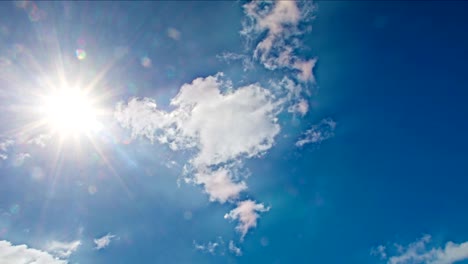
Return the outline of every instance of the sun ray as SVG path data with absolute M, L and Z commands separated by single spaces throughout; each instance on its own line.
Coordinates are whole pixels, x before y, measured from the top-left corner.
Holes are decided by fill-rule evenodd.
M 125 191 L 130 199 L 133 199 L 133 195 L 132 194 L 125 183 L 111 163 L 104 154 L 100 147 L 90 138 L 90 141 L 93 147 L 96 151 L 98 154 L 100 158 L 102 158 L 105 164 L 111 172 L 116 179 L 117 179 L 119 183 Z

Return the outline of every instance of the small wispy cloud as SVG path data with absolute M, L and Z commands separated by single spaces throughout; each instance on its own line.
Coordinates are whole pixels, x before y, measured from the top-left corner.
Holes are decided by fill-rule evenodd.
M 313 19 L 316 6 L 310 1 L 251 1 L 243 6 L 245 18 L 242 22 L 242 29 L 240 33 L 243 38 L 245 46 L 245 52 L 240 54 L 229 52 L 225 52 L 216 57 L 226 62 L 235 61 L 242 61 L 244 71 L 254 69 L 256 61 L 266 69 L 280 73 L 284 76 L 283 80 L 272 79 L 271 87 L 280 86 L 288 89 L 293 88 L 286 96 L 284 101 L 288 106 L 288 112 L 297 113 L 303 116 L 308 112 L 309 104 L 304 98 L 310 95 L 309 84 L 315 84 L 313 71 L 318 59 L 314 57 L 301 57 L 305 48 L 302 42 L 302 36 L 311 31 L 311 27 L 308 23 Z
M 241 256 L 242 254 L 242 252 L 240 248 L 236 246 L 232 240 L 229 243 L 229 251 L 237 256 Z
M 7 139 L 0 142 L 0 151 L 5 152 L 9 149 L 8 148 L 14 144 L 14 141 L 10 139 Z
M 198 243 L 195 241 L 193 241 L 193 245 L 195 250 L 213 255 L 225 255 L 227 251 L 237 256 L 241 256 L 242 254 L 242 250 L 238 247 L 235 245 L 234 241 L 230 240 L 228 244 L 225 243 L 222 237 L 218 237 L 215 241 L 209 241 L 205 243 Z
M 68 258 L 71 254 L 75 252 L 81 244 L 81 240 L 75 240 L 77 241 L 67 242 L 53 241 L 49 242 L 46 248 L 47 251 L 61 258 Z
M 8 139 L 4 139 L 6 140 L 0 141 L 0 158 L 4 160 L 6 160 L 8 157 L 8 152 L 10 147 L 15 143 L 14 140 Z
M 15 141 L 11 139 L 7 139 L 0 142 L 0 159 L 4 160 L 9 159 L 11 152 L 11 147 L 15 145 Z M 12 165 L 15 166 L 20 166 L 24 163 L 26 159 L 30 158 L 31 156 L 29 153 L 25 152 L 21 152 L 13 155 L 12 161 Z
M 50 134 L 39 134 L 38 136 L 34 137 L 26 142 L 29 144 L 37 145 L 41 147 L 45 147 L 47 142 L 51 139 L 52 135 Z
M 398 244 L 394 244 L 395 249 L 393 251 L 389 250 L 384 246 L 382 245 L 375 248 L 371 249 L 371 255 L 377 256 L 386 261 L 387 264 L 452 264 L 464 260 L 468 260 L 468 242 L 464 242 L 460 244 L 455 243 L 450 241 L 446 243 L 444 247 L 430 247 L 431 239 L 431 235 L 424 235 L 424 236 L 406 246 L 403 246 Z
M 102 237 L 94 239 L 95 249 L 99 250 L 108 247 L 112 239 L 114 239 L 116 236 L 109 233 L 109 234 L 106 235 Z
M 48 252 L 32 248 L 30 248 L 26 245 L 13 245 L 8 241 L 2 240 L 0 243 L 0 263 L 5 264 L 28 264 L 33 263 L 56 264 L 67 264 L 68 261 L 60 259 L 53 255 Z
M 311 20 L 313 17 L 311 12 L 315 10 L 315 6 L 309 1 L 300 2 L 292 1 L 277 1 L 267 2 L 253 1 L 244 5 L 244 12 L 247 18 L 243 23 L 243 28 L 240 34 L 245 37 L 248 48 L 252 46 L 253 40 L 259 39 L 259 36 L 265 36 L 255 45 L 253 53 L 253 58 L 261 62 L 264 67 L 270 70 L 274 70 L 280 68 L 287 68 L 298 72 L 296 78 L 302 82 L 313 81 L 312 70 L 316 63 L 316 58 L 308 59 L 303 59 L 296 55 L 297 51 L 303 47 L 299 37 L 304 35 L 309 30 L 300 27 L 301 23 Z
M 32 156 L 28 153 L 24 153 L 19 153 L 15 155 L 15 160 L 14 158 L 13 165 L 16 166 L 20 166 L 24 164 L 25 160 L 31 157 Z
M 238 225 L 236 226 L 236 230 L 241 233 L 241 240 L 243 240 L 249 229 L 253 228 L 257 226 L 257 221 L 260 216 L 258 213 L 270 211 L 270 207 L 265 207 L 262 203 L 257 204 L 254 200 L 246 200 L 238 203 L 236 208 L 232 210 L 224 216 L 225 219 L 234 220 L 238 220 Z
M 180 30 L 179 32 L 177 29 L 173 28 L 168 28 L 167 30 L 167 34 L 171 39 L 176 40 L 180 40 L 181 36 Z
M 224 254 L 224 247 L 223 249 L 225 243 L 221 237 L 218 237 L 216 241 L 210 241 L 206 243 L 199 244 L 195 241 L 193 241 L 193 243 L 195 250 L 214 255 L 219 254 Z
M 309 109 L 309 105 L 307 101 L 303 96 L 304 93 L 308 93 L 301 84 L 298 83 L 286 76 L 278 82 L 271 81 L 270 85 L 278 96 L 282 96 L 282 102 L 289 106 L 288 108 L 288 112 L 293 113 L 299 113 L 302 117 L 307 113 Z
M 252 57 L 245 54 L 241 54 L 230 52 L 225 52 L 220 55 L 215 56 L 222 61 L 229 63 L 232 61 L 240 61 L 242 62 L 243 70 L 246 71 L 250 70 L 254 68 L 254 63 Z
M 303 116 L 307 113 L 309 109 L 309 105 L 307 101 L 303 99 L 300 99 L 297 103 L 292 105 L 288 108 L 288 112 L 294 113 L 298 113 L 302 116 Z
M 371 249 L 371 255 L 380 257 L 382 259 L 386 259 L 387 257 L 386 251 L 386 247 L 382 245 L 380 245 L 376 247 Z
M 314 125 L 304 133 L 300 140 L 296 141 L 296 146 L 301 147 L 306 144 L 315 143 L 319 143 L 330 138 L 334 136 L 334 132 L 336 127 L 336 122 L 334 121 L 330 118 L 326 118 L 322 120 L 319 123 Z

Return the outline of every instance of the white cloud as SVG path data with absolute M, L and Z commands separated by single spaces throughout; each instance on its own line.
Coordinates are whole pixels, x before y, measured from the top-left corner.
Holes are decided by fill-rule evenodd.
M 255 50 L 255 57 L 261 56 L 261 61 L 266 61 L 273 45 L 288 33 L 296 27 L 300 19 L 300 11 L 295 1 L 278 1 L 273 4 L 273 6 L 266 6 L 262 3 L 253 1 L 244 5 L 244 13 L 251 19 L 253 23 L 248 29 L 244 28 L 242 33 L 245 33 L 253 31 L 262 32 L 267 31 L 267 35 L 257 46 Z M 283 54 L 289 52 L 289 48 L 285 48 Z
M 242 254 L 242 252 L 240 248 L 236 246 L 232 240 L 229 243 L 229 251 L 233 253 L 237 256 L 241 256 Z
M 39 134 L 39 135 L 27 141 L 28 144 L 32 144 L 37 145 L 41 147 L 45 147 L 48 140 L 49 141 L 51 138 L 51 134 Z
M 315 8 L 313 4 L 309 1 L 305 1 L 300 3 L 293 1 L 281 1 L 269 2 L 253 1 L 244 5 L 244 11 L 247 17 L 243 24 L 243 28 L 241 34 L 247 39 L 247 46 L 251 46 L 252 42 L 261 36 L 265 36 L 257 44 L 254 49 L 253 57 L 261 62 L 265 68 L 272 70 L 280 68 L 286 68 L 298 71 L 297 79 L 304 82 L 313 81 L 312 71 L 317 59 L 311 59 L 305 60 L 300 58 L 294 53 L 302 47 L 299 37 L 304 35 L 307 30 L 300 28 L 302 22 L 306 22 L 312 19 L 311 13 Z
M 269 149 L 273 146 L 274 138 L 280 131 L 276 116 L 278 108 L 273 95 L 267 90 L 257 85 L 251 85 L 240 88 L 230 93 L 222 94 L 220 90 L 224 84 L 218 79 L 219 75 L 196 79 L 190 84 L 186 84 L 182 86 L 179 93 L 170 103 L 177 108 L 170 113 L 157 109 L 157 105 L 154 100 L 147 98 L 141 99 L 133 98 L 127 104 L 119 103 L 116 108 L 115 117 L 122 127 L 132 129 L 132 137 L 143 136 L 153 141 L 157 139 L 162 143 L 167 143 L 175 150 L 196 147 L 199 151 L 192 163 L 197 166 L 208 166 L 227 162 L 242 156 L 251 157 L 256 156 Z
M 180 40 L 181 36 L 180 30 L 179 32 L 177 29 L 173 28 L 168 28 L 167 33 L 169 37 L 175 40 Z
M 308 94 L 308 91 L 304 89 L 302 85 L 297 82 L 286 76 L 277 82 L 270 81 L 270 86 L 273 91 L 275 95 L 281 97 L 281 103 L 288 107 L 288 112 L 293 113 L 299 113 L 302 117 L 307 113 L 309 109 L 309 105 L 306 99 L 303 98 L 304 93 Z
M 219 236 L 216 242 L 208 241 L 210 242 L 203 244 L 199 244 L 195 242 L 197 241 L 193 241 L 194 246 L 196 250 L 200 251 L 214 255 L 219 251 L 223 251 L 224 250 L 220 247 L 224 247 L 224 242 L 222 238 L 220 237 Z
M 253 228 L 257 226 L 257 220 L 261 216 L 257 213 L 269 211 L 271 207 L 266 207 L 260 203 L 258 204 L 251 200 L 245 200 L 237 203 L 237 207 L 224 216 L 225 219 L 236 220 L 240 223 L 236 226 L 236 230 L 241 233 L 241 240 L 243 240 L 249 229 Z
M 13 162 L 14 166 L 21 166 L 27 158 L 29 158 L 32 156 L 28 153 L 19 153 L 15 155 L 15 158 Z
M 159 108 L 155 100 L 148 98 L 133 98 L 128 101 L 117 104 L 114 116 L 121 126 L 131 130 L 132 138 L 145 137 L 151 141 L 166 144 L 174 151 L 189 149 L 193 154 L 184 167 L 187 182 L 203 186 L 211 201 L 216 201 L 221 203 L 238 201 L 240 193 L 247 189 L 247 185 L 240 174 L 234 171 L 237 163 L 247 158 L 259 157 L 272 148 L 279 133 L 278 114 L 286 108 L 289 112 L 303 116 L 309 111 L 309 105 L 304 96 L 309 96 L 308 85 L 314 82 L 313 71 L 316 61 L 313 57 L 303 58 L 297 55 L 303 51 L 302 36 L 311 29 L 304 24 L 312 19 L 311 12 L 316 8 L 311 2 L 277 1 L 265 2 L 253 1 L 243 6 L 246 15 L 241 33 L 249 49 L 245 54 L 224 53 L 217 57 L 226 61 L 241 60 L 245 70 L 253 68 L 253 63 L 258 62 L 266 68 L 272 70 L 282 70 L 284 78 L 278 82 L 272 81 L 267 89 L 255 83 L 250 85 L 235 88 L 229 81 L 222 81 L 223 74 L 194 79 L 192 83 L 183 85 L 176 96 L 171 101 L 172 111 L 165 111 Z M 249 229 L 256 226 L 259 213 L 270 210 L 263 205 L 250 200 L 238 203 L 237 208 L 226 214 L 226 218 L 239 221 L 237 228 L 244 238 Z M 180 39 L 180 32 L 170 27 L 167 32 L 168 36 L 176 40 Z M 297 143 L 304 145 L 310 135 L 306 133 L 306 138 Z
M 33 264 L 31 263 L 40 264 L 65 264 L 69 261 L 59 259 L 47 252 L 31 248 L 26 245 L 13 245 L 9 242 L 4 240 L 0 242 L 0 263 L 5 264 Z
M 10 147 L 15 143 L 14 141 L 10 139 L 7 139 L 0 142 L 0 158 L 4 160 L 6 160 L 8 157 L 8 153 L 7 153 Z
M 47 245 L 46 249 L 50 252 L 59 257 L 64 258 L 68 258 L 72 253 L 76 251 L 81 244 L 81 241 L 77 240 L 76 241 L 68 242 L 52 241 Z
M 0 159 L 7 160 L 9 157 L 10 148 L 15 144 L 15 140 L 7 139 L 0 142 Z M 31 156 L 29 153 L 25 152 L 22 152 L 15 154 L 12 163 L 15 166 L 21 166 L 27 158 L 30 158 Z
M 313 72 L 313 68 L 314 68 L 317 61 L 318 60 L 314 58 L 306 61 L 303 61 L 299 60 L 294 62 L 293 67 L 295 69 L 299 70 L 298 79 L 305 82 L 309 80 L 314 81 Z
M 14 144 L 14 141 L 10 139 L 7 139 L 1 142 L 0 143 L 0 151 L 5 152 L 9 149 L 8 148 Z
M 114 116 L 121 126 L 125 128 L 131 129 L 132 137 L 144 136 L 153 142 L 155 138 L 154 134 L 158 130 L 164 128 L 165 126 L 169 126 L 169 122 L 167 114 L 157 109 L 157 105 L 155 101 L 149 98 L 137 99 L 139 98 L 133 98 L 126 104 L 120 102 L 117 104 Z
M 459 261 L 468 259 L 468 242 L 465 242 L 461 244 L 457 244 L 452 242 L 447 242 L 444 249 L 438 249 L 437 251 L 437 255 L 436 259 L 432 264 L 449 264 Z
M 383 259 L 387 258 L 386 249 L 386 247 L 382 245 L 380 245 L 375 248 L 371 249 L 371 255 L 378 256 L 382 259 Z
M 153 141 L 157 140 L 161 143 L 167 144 L 174 150 L 195 148 L 197 152 L 189 162 L 194 172 L 189 182 L 203 185 L 205 190 L 210 196 L 210 201 L 218 201 L 222 203 L 237 198 L 239 194 L 247 188 L 245 182 L 239 181 L 234 177 L 232 167 L 239 159 L 256 157 L 262 154 L 273 146 L 275 137 L 280 132 L 280 127 L 277 121 L 277 115 L 280 107 L 272 93 L 256 84 L 249 85 L 233 90 L 229 83 L 220 81 L 222 74 L 196 79 L 191 83 L 183 85 L 177 95 L 172 99 L 171 104 L 175 108 L 171 113 L 158 109 L 155 101 L 148 98 L 141 99 L 133 98 L 127 104 L 119 103 L 116 108 L 115 118 L 123 127 L 131 129 L 133 137 L 143 136 Z M 222 93 L 223 89 L 232 91 Z M 219 166 L 215 170 L 212 166 Z
M 431 235 L 424 235 L 422 238 L 406 246 L 395 244 L 396 251 L 395 254 L 390 254 L 383 245 L 371 251 L 371 254 L 378 255 L 382 258 L 387 260 L 387 264 L 449 264 L 468 259 L 468 242 L 458 244 L 450 241 L 445 244 L 445 247 L 428 247 L 428 245 L 431 241 Z
M 334 131 L 336 127 L 336 122 L 329 118 L 328 118 L 321 120 L 318 124 L 314 125 L 308 130 L 304 133 L 302 139 L 301 139 L 296 142 L 296 146 L 300 147 L 306 144 L 313 143 L 319 143 L 330 138 L 334 136 Z
M 205 165 L 214 165 L 230 161 L 241 156 L 254 157 L 269 149 L 273 146 L 275 136 L 279 133 L 280 129 L 276 118 L 278 106 L 273 95 L 267 90 L 255 84 L 241 87 L 230 93 L 222 94 L 220 90 L 223 85 L 217 76 L 212 76 L 205 78 L 198 78 L 191 83 L 183 85 L 178 95 L 170 102 L 178 108 L 180 112 L 177 122 L 177 126 L 181 132 L 181 136 L 187 139 L 193 139 L 198 142 L 199 152 L 193 160 L 194 166 Z
M 230 52 L 225 52 L 220 55 L 215 56 L 219 59 L 228 63 L 231 61 L 241 61 L 243 66 L 243 70 L 246 71 L 250 70 L 254 68 L 254 64 L 251 57 L 247 55 L 243 54 L 239 54 Z
M 307 113 L 309 109 L 309 105 L 307 101 L 303 99 L 300 99 L 296 104 L 292 105 L 288 108 L 288 112 L 297 113 L 298 113 L 302 116 L 303 116 Z
M 227 168 L 223 167 L 213 171 L 207 168 L 200 169 L 194 174 L 193 180 L 195 183 L 203 185 L 206 193 L 210 194 L 210 201 L 217 201 L 221 203 L 238 198 L 239 193 L 247 189 L 246 182 L 242 181 L 235 183 L 231 174 L 232 172 Z
M 210 241 L 206 243 L 202 243 L 200 244 L 195 241 L 193 241 L 193 243 L 195 250 L 214 255 L 225 255 L 225 254 L 228 250 L 232 253 L 237 256 L 241 256 L 242 252 L 240 248 L 236 246 L 232 240 L 231 239 L 227 245 L 226 244 L 222 238 L 223 237 L 219 237 L 214 241 Z
M 235 171 L 238 163 L 247 158 L 259 157 L 272 148 L 279 133 L 278 115 L 286 108 L 289 112 L 303 116 L 309 111 L 309 105 L 304 96 L 311 95 L 307 88 L 310 82 L 314 83 L 313 70 L 316 63 L 316 58 L 301 58 L 298 54 L 303 51 L 302 36 L 311 29 L 304 24 L 312 19 L 311 13 L 316 8 L 311 2 L 277 1 L 267 2 L 253 1 L 243 6 L 246 15 L 241 33 L 249 50 L 244 54 L 224 53 L 217 57 L 226 61 L 241 60 L 245 70 L 253 68 L 255 60 L 269 70 L 282 69 L 284 78 L 278 82 L 272 79 L 268 90 L 256 83 L 236 88 L 228 81 L 222 81 L 222 73 L 204 78 L 198 78 L 180 88 L 179 92 L 171 101 L 172 111 L 165 111 L 159 108 L 155 100 L 148 98 L 133 98 L 126 102 L 118 102 L 114 116 L 121 126 L 131 130 L 132 138 L 145 137 L 151 141 L 166 144 L 174 151 L 190 149 L 192 154 L 184 168 L 185 182 L 201 185 L 211 201 L 236 203 L 240 194 L 248 188 L 243 176 Z M 237 228 L 243 238 L 250 229 L 256 226 L 259 213 L 269 211 L 264 205 L 249 200 L 237 203 L 237 208 L 226 214 L 225 218 L 239 221 Z M 306 132 L 305 138 L 296 143 L 300 145 L 316 140 L 312 132 Z M 180 32 L 170 27 L 167 33 L 172 38 L 176 40 L 180 39 Z M 322 139 L 330 135 L 322 133 Z
M 96 245 L 95 249 L 99 250 L 107 247 L 110 243 L 113 238 L 115 238 L 115 235 L 109 234 L 108 234 L 104 236 L 103 237 L 94 239 L 94 242 Z
M 286 76 L 281 81 L 277 82 L 276 80 L 271 83 L 272 88 L 279 87 L 288 89 L 293 88 L 287 96 L 287 100 L 282 101 L 288 105 L 288 112 L 297 113 L 303 116 L 307 113 L 309 106 L 307 102 L 302 96 L 310 95 L 308 88 L 308 83 L 315 83 L 315 79 L 313 74 L 313 70 L 317 62 L 317 58 L 301 58 L 298 54 L 303 52 L 304 48 L 301 38 L 312 29 L 307 23 L 314 18 L 312 14 L 315 10 L 315 5 L 310 1 L 251 1 L 243 6 L 246 17 L 243 21 L 242 25 L 242 29 L 240 33 L 244 38 L 246 45 L 246 50 L 244 54 L 238 54 L 230 52 L 225 52 L 217 57 L 227 62 L 238 60 L 242 61 L 244 67 L 244 71 L 254 68 L 254 62 L 257 61 L 267 69 L 272 70 L 282 70 L 280 73 Z

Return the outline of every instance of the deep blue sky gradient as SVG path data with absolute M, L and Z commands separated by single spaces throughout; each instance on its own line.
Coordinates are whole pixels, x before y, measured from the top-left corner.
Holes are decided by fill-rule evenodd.
M 70 240 L 76 238 L 78 228 L 83 227 L 83 246 L 69 259 L 74 263 L 379 263 L 379 259 L 369 254 L 371 247 L 394 242 L 406 244 L 426 233 L 432 234 L 435 244 L 442 245 L 449 240 L 459 242 L 468 241 L 468 213 L 466 209 L 468 176 L 468 104 L 467 46 L 468 3 L 461 1 L 318 1 L 317 17 L 312 23 L 313 29 L 304 42 L 319 59 L 314 72 L 317 83 L 310 101 L 312 108 L 304 118 L 297 120 L 288 115 L 281 120 L 287 137 L 279 136 L 275 147 L 262 158 L 245 162 L 252 175 L 248 179 L 249 189 L 245 196 L 272 206 L 272 210 L 261 216 L 258 227 L 249 232 L 241 246 L 244 256 L 202 254 L 194 249 L 192 241 L 207 242 L 222 236 L 225 242 L 238 239 L 233 224 L 222 218 L 233 206 L 210 203 L 200 187 L 175 183 L 181 172 L 181 166 L 170 169 L 164 166 L 166 160 L 181 159 L 188 153 L 172 153 L 166 146 L 152 145 L 140 138 L 129 144 L 112 144 L 129 136 L 128 132 L 116 127 L 114 135 L 98 139 L 108 160 L 118 173 L 113 174 L 98 157 L 65 151 L 60 175 L 39 182 L 30 180 L 31 169 L 36 165 L 52 172 L 52 158 L 37 149 L 35 161 L 18 168 L 3 164 L 0 173 L 0 208 L 7 212 L 17 203 L 21 209 L 18 213 L 0 218 L 0 226 L 9 229 L 0 238 L 37 247 L 46 239 Z M 71 78 L 88 80 L 113 59 L 116 46 L 126 46 L 130 51 L 113 66 L 101 83 L 102 90 L 112 90 L 113 94 L 105 103 L 111 108 L 118 101 L 134 96 L 155 98 L 164 109 L 183 83 L 222 71 L 236 83 L 266 79 L 261 68 L 244 74 L 240 65 L 232 66 L 215 57 L 225 51 L 242 52 L 240 35 L 242 10 L 238 2 L 178 2 L 85 2 L 71 3 L 69 18 L 63 12 L 63 2 L 37 3 L 49 13 L 47 23 L 31 23 L 23 11 L 6 2 L 0 3 L 0 24 L 10 28 L 10 37 L 0 39 L 0 50 L 6 51 L 13 43 L 21 43 L 29 48 L 41 65 L 47 65 L 61 53 Z M 319 144 L 296 148 L 294 144 L 301 132 L 328 116 L 338 122 L 334 137 Z M 121 237 L 102 252 L 93 250 L 92 239 L 110 232 Z M 37 39 L 51 33 L 56 28 L 60 50 L 39 45 Z M 21 119 L 2 107 L 2 126 L 6 132 Z M 76 38 L 86 38 L 87 60 L 75 60 Z M 15 73 L 23 78 L 22 85 L 35 86 L 34 72 L 19 68 Z M 179 42 L 166 37 L 167 27 L 177 28 L 182 34 Z M 153 58 L 153 68 L 143 69 L 139 61 L 144 55 Z M 2 80 L 0 86 L 9 92 L 20 85 Z M 98 193 L 89 196 L 88 185 L 97 185 Z M 186 211 L 194 213 L 191 221 L 183 218 Z M 29 101 L 17 93 L 16 101 Z M 92 147 L 83 143 L 82 147 L 91 151 Z

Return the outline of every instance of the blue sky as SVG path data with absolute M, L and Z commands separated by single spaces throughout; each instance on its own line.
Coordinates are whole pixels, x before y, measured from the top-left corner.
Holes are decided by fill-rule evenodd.
M 468 4 L 462 1 L 381 1 L 177 2 L 68 2 L 18 1 L 0 3 L 0 220 L 0 263 L 340 263 L 437 264 L 468 263 L 468 214 L 465 208 L 468 171 L 466 105 L 468 78 L 465 73 L 468 42 L 466 34 Z

